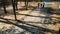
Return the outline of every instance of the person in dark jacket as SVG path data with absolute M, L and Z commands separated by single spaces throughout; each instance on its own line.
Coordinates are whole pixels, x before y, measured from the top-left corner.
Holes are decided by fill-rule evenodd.
M 42 8 L 44 8 L 45 4 L 46 3 L 42 3 Z

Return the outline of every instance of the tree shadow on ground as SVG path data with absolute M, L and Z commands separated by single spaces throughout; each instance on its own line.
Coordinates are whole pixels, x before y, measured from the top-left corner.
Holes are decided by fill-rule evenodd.
M 42 7 L 40 11 L 44 13 L 51 14 L 52 14 L 53 9 L 49 7 L 44 7 L 43 9 Z
M 41 34 L 45 32 L 57 33 L 57 31 L 52 30 L 45 28 L 39 27 L 34 25 L 28 24 L 29 25 L 27 26 L 26 26 L 27 24 L 24 22 L 19 21 L 16 23 L 15 23 L 12 22 L 7 19 L 3 18 L 3 20 L 0 20 L 0 22 L 8 24 L 12 24 L 23 29 L 32 33 L 33 34 L 40 34 L 41 32 Z M 26 24 L 26 25 L 18 25 L 17 23 L 22 23 L 23 24 L 23 23 Z M 28 27 L 30 26 L 31 26 L 33 27 Z M 6 21 L 3 21 L 4 20 Z
M 28 5 L 27 10 L 32 10 L 36 8 L 37 7 L 31 6 L 29 6 Z M 26 6 L 20 6 L 23 7 L 16 10 L 26 10 Z

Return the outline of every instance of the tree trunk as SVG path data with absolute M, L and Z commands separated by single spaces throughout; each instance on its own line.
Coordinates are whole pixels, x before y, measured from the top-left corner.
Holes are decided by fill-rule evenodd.
M 16 14 L 15 5 L 14 0 L 12 0 L 13 10 L 15 18 L 16 21 L 17 19 Z
M 26 4 L 28 10 L 28 0 L 27 1 L 27 6 Z
M 16 0 L 14 1 L 15 5 L 15 9 L 18 9 L 17 5 L 18 3 L 17 4 L 18 0 Z
M 27 11 L 28 8 L 28 0 L 25 0 L 25 5 Z
M 4 0 L 2 2 L 4 11 L 5 15 L 7 13 L 6 9 Z

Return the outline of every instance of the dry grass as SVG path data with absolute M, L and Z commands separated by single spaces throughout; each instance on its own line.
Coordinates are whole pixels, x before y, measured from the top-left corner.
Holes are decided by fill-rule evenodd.
M 60 27 L 60 24 L 59 25 L 58 24 L 53 25 L 53 24 L 46 24 L 46 25 L 44 25 L 45 28 L 48 28 L 48 29 L 55 30 L 55 31 L 58 31 Z M 18 10 L 18 11 L 15 12 L 18 12 L 19 14 L 30 14 L 30 12 L 32 12 L 32 10 L 23 10 L 23 11 Z M 60 19 L 57 18 L 60 18 L 60 15 L 56 15 L 56 14 L 51 15 L 52 17 L 56 17 L 56 18 L 52 18 L 52 20 L 53 22 L 58 22 Z M 14 15 L 6 15 L 3 17 L 7 19 L 14 19 Z M 26 17 L 25 15 L 17 15 L 17 19 L 20 20 L 24 19 Z M 2 24 L 2 23 L 0 23 L 0 26 L 2 28 L 3 27 L 9 28 L 11 25 L 8 25 L 8 24 Z M 31 3 L 29 2 L 29 6 L 37 6 L 37 4 L 38 2 L 36 3 L 36 2 L 31 2 Z M 24 4 L 20 4 L 20 6 L 24 6 Z M 34 21 L 38 21 L 35 18 Z M 48 34 L 48 33 L 51 34 L 51 33 L 48 32 L 46 34 Z M 52 6 L 55 6 L 55 5 L 52 5 Z M 23 3 L 23 2 L 22 2 Z M 53 3 L 54 4 L 54 3 Z M 43 24 L 42 24 L 43 25 Z M 43 26 L 42 26 L 43 27 Z

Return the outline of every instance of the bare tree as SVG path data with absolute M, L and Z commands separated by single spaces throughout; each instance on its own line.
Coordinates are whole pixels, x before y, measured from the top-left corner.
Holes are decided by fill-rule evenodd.
M 17 20 L 16 13 L 15 6 L 15 2 L 14 4 L 15 0 L 12 0 L 13 12 L 14 12 L 15 20 Z
M 17 5 L 18 3 L 17 4 L 18 0 L 14 0 L 15 5 L 15 9 L 18 9 Z
M 28 0 L 25 0 L 26 11 L 28 8 Z
M 5 2 L 6 1 L 2 0 L 2 3 L 4 10 L 5 15 L 7 13 L 6 9 Z

